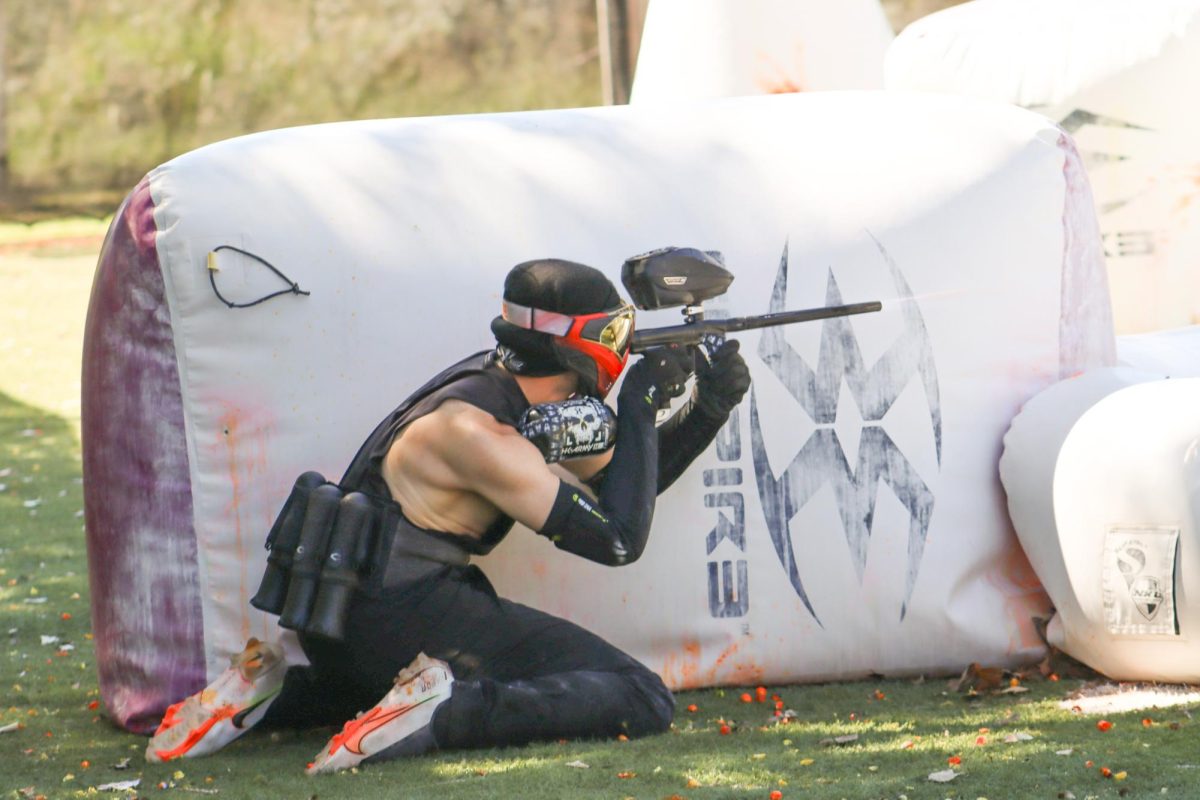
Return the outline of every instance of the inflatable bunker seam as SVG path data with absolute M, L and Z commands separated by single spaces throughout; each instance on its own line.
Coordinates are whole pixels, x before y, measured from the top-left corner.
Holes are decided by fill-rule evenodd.
M 205 684 L 204 636 L 188 455 L 183 437 L 183 403 L 171 322 L 156 245 L 155 207 L 148 175 L 130 193 L 114 217 L 100 254 L 88 308 L 83 353 L 81 418 L 86 531 L 93 626 L 100 691 L 111 717 L 120 726 L 139 734 L 153 731 L 165 706 Z

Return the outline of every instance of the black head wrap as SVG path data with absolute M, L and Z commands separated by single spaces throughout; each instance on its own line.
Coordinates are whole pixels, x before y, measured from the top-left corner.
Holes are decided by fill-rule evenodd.
M 600 270 L 579 263 L 558 259 L 540 259 L 521 263 L 512 268 L 505 279 L 503 296 L 505 300 L 525 306 L 570 315 L 597 313 L 620 307 L 623 302 L 614 285 Z M 518 327 L 498 316 L 491 322 L 491 329 L 499 345 L 498 353 L 503 363 L 514 373 L 533 376 L 549 375 L 572 370 L 579 374 L 586 390 L 590 386 L 592 394 L 597 381 L 596 365 L 584 354 L 557 344 L 558 336 Z

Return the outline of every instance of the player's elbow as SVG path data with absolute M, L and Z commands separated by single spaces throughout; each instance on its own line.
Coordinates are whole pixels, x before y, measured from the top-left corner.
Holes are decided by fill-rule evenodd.
M 645 537 L 638 537 L 630 541 L 614 541 L 612 549 L 612 557 L 609 563 L 610 566 L 623 566 L 634 563 L 641 557 L 645 547 Z

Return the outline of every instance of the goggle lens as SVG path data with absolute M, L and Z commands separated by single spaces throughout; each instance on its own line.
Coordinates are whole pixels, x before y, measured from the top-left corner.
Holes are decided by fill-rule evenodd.
M 519 327 L 551 334 L 560 338 L 563 345 L 586 354 L 597 367 L 597 389 L 601 398 L 605 395 L 622 372 L 628 357 L 634 329 L 635 309 L 627 303 L 615 309 L 598 313 L 573 316 L 525 306 L 505 300 L 502 307 L 502 318 Z
M 594 342 L 610 350 L 615 354 L 622 357 L 627 353 L 632 337 L 634 318 L 633 307 L 626 306 L 614 312 L 607 312 L 585 323 L 580 333 L 582 339 Z

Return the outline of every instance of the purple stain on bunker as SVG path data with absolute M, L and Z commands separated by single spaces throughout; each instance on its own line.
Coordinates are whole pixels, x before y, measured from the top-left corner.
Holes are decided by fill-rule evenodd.
M 157 234 L 149 178 L 144 178 L 126 199 L 113 220 L 101 252 L 91 294 L 84 336 L 81 415 L 85 508 L 93 623 L 100 690 L 114 722 L 132 731 L 145 734 L 154 730 L 167 706 L 204 686 L 206 679 L 196 543 L 181 391 L 169 312 L 155 242 Z

